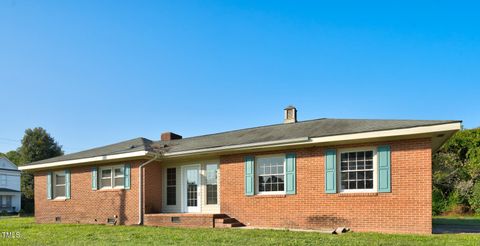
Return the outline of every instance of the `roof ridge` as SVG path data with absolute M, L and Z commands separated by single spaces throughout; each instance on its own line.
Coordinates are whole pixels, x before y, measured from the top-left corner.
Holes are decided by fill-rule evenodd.
M 280 123 L 268 125 L 238 129 L 234 130 L 230 130 L 221 132 L 206 134 L 183 138 L 182 139 L 168 140 L 169 142 L 174 141 L 179 141 L 198 138 L 211 136 L 229 133 L 237 132 L 241 131 L 257 129 L 269 127 L 279 126 L 283 125 L 298 124 L 306 123 L 315 121 L 326 120 L 339 120 L 362 121 L 429 121 L 433 122 L 437 121 L 446 122 L 462 122 L 459 120 L 425 120 L 403 119 L 360 119 L 338 118 L 317 118 L 315 119 L 306 120 L 302 121 L 299 121 L 295 123 Z M 162 140 L 157 140 L 159 141 L 153 141 L 156 142 L 162 142 Z
M 318 118 L 316 119 L 306 120 L 302 121 L 298 121 L 295 123 L 280 123 L 268 125 L 259 126 L 255 127 L 243 128 L 241 129 L 231 130 L 215 133 L 206 134 L 189 137 L 183 138 L 182 139 L 170 140 L 168 141 L 179 141 L 189 139 L 197 138 L 215 135 L 223 134 L 228 133 L 241 131 L 248 130 L 263 128 L 276 126 L 294 124 L 298 124 L 305 123 L 313 121 L 317 121 L 329 119 L 327 118 Z M 163 140 L 158 140 L 160 141 L 156 141 L 156 142 L 160 142 Z

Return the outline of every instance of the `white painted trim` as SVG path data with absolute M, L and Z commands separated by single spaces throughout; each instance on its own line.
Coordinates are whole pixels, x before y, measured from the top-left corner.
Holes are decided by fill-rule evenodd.
M 339 193 L 376 193 L 378 190 L 378 162 L 377 147 L 373 146 L 368 146 L 364 147 L 349 148 L 337 149 L 337 165 L 336 169 L 337 175 L 337 185 L 338 189 L 337 189 Z M 366 151 L 373 151 L 372 157 L 373 173 L 373 189 L 353 189 L 349 190 L 349 189 L 345 190 L 341 188 L 341 154 L 347 152 L 362 152 Z
M 125 165 L 121 163 L 121 165 L 101 166 L 98 169 L 97 177 L 100 181 L 98 185 L 98 189 L 101 190 L 107 190 L 124 189 L 125 187 L 125 183 L 123 185 L 116 185 L 115 183 L 115 179 L 118 178 L 123 178 L 125 182 L 125 170 L 123 170 L 124 172 L 122 176 L 120 177 L 115 177 L 115 169 L 124 169 Z M 109 178 L 111 182 L 111 186 L 108 186 L 102 187 L 102 180 L 108 178 L 103 178 L 102 175 L 102 170 L 109 170 L 111 171 L 110 176 Z
M 254 167 L 254 173 L 255 181 L 254 179 L 255 191 L 255 195 L 285 195 L 286 193 L 286 186 L 285 182 L 286 172 L 286 155 L 284 154 L 272 154 L 268 155 L 263 155 L 255 156 Z M 284 186 L 284 190 L 282 191 L 266 191 L 260 192 L 259 189 L 259 184 L 258 179 L 259 181 L 258 169 L 259 165 L 258 159 L 267 158 L 276 158 L 274 157 L 279 157 L 283 158 L 283 166 Z
M 24 170 L 29 170 L 47 168 L 55 167 L 60 166 L 67 166 L 76 164 L 93 162 L 106 161 L 122 159 L 126 158 L 139 157 L 147 156 L 150 153 L 147 151 L 138 151 L 134 152 L 128 153 L 109 155 L 106 155 L 79 159 L 62 161 L 47 163 L 34 165 L 20 166 L 19 169 L 23 171 Z
M 193 164 L 191 165 L 185 165 L 181 167 L 181 195 L 182 211 L 186 213 L 200 213 L 202 208 L 202 201 L 201 188 L 202 182 L 201 173 L 201 164 Z M 198 172 L 197 175 L 197 182 L 198 180 L 197 189 L 197 205 L 195 209 L 191 210 L 189 210 L 189 208 L 187 204 L 187 184 L 186 186 L 187 178 L 187 174 L 186 170 L 190 168 L 196 168 Z
M 389 130 L 360 133 L 348 134 L 331 136 L 314 138 L 311 139 L 311 142 L 315 143 L 328 142 L 344 141 L 349 140 L 366 139 L 370 138 L 391 137 L 422 134 L 439 132 L 461 130 L 461 123 L 451 123 L 447 124 L 430 126 L 417 127 L 401 129 Z

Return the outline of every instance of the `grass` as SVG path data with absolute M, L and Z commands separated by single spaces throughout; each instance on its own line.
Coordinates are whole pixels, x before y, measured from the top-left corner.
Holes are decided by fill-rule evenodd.
M 276 230 L 253 230 L 231 229 L 197 229 L 163 228 L 136 226 L 75 225 L 57 224 L 36 224 L 33 218 L 10 218 L 0 218 L 0 245 L 90 245 L 94 243 L 99 245 L 118 244 L 137 245 L 141 244 L 156 245 L 265 245 L 480 245 L 480 235 L 468 234 L 428 235 L 421 236 L 417 235 L 398 235 L 371 233 L 349 233 L 341 235 L 334 235 L 311 232 L 299 232 Z M 20 238 L 3 238 L 2 232 L 20 232 Z

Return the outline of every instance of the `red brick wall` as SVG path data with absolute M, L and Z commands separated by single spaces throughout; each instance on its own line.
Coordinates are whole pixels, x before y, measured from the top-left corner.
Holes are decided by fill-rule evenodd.
M 163 177 L 161 163 L 159 162 L 155 162 L 146 165 L 143 170 L 144 174 L 144 190 L 145 198 L 144 196 L 145 206 L 145 213 L 158 213 L 161 211 L 162 203 L 162 181 Z
M 242 223 L 252 226 L 267 227 L 310 228 L 314 229 L 329 228 L 340 226 L 350 227 L 353 231 L 369 231 L 415 233 L 431 233 L 432 228 L 431 219 L 431 189 L 432 185 L 431 156 L 431 143 L 429 139 L 410 140 L 369 144 L 367 146 L 375 146 L 387 144 L 391 146 L 391 193 L 365 194 L 326 194 L 324 190 L 324 151 L 328 148 L 356 147 L 361 145 L 317 147 L 288 151 L 297 153 L 297 165 L 296 169 L 297 181 L 296 195 L 278 196 L 254 196 L 248 197 L 244 195 L 244 158 L 247 154 L 223 156 L 220 159 L 220 172 L 221 212 L 237 219 Z M 255 155 L 255 152 L 247 155 Z
M 131 188 L 128 190 L 92 190 L 91 185 L 91 170 L 92 166 L 86 166 L 70 168 L 71 174 L 71 199 L 63 201 L 51 200 L 47 200 L 47 172 L 45 171 L 35 173 L 34 183 L 35 181 L 35 213 L 36 221 L 42 223 L 50 223 L 55 222 L 55 217 L 61 217 L 61 223 L 84 223 L 105 224 L 108 218 L 118 215 L 118 224 L 136 224 L 138 221 L 138 165 L 145 161 L 137 160 L 139 161 L 129 161 L 131 164 Z M 122 163 L 113 163 L 106 166 L 113 165 Z

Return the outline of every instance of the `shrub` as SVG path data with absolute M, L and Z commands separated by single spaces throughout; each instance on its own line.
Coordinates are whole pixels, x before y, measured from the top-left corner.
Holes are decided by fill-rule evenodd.
M 433 189 L 432 198 L 432 211 L 433 215 L 439 215 L 445 212 L 446 208 L 447 202 L 443 194 L 438 188 L 434 187 Z
M 473 210 L 474 210 L 476 214 L 480 214 L 480 181 L 477 181 L 475 185 L 473 187 L 473 191 L 471 196 L 469 200 L 470 205 Z

